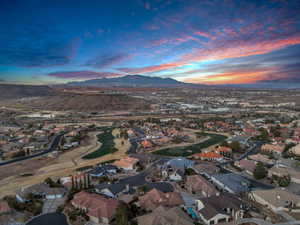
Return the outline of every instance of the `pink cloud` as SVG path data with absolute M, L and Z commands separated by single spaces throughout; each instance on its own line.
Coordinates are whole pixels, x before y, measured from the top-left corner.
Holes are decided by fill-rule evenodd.
M 194 34 L 205 37 L 209 39 L 214 39 L 214 37 L 207 32 L 199 31 L 193 32 L 196 33 Z
M 180 63 L 169 63 L 158 65 L 144 67 L 136 68 L 121 68 L 119 69 L 120 71 L 132 74 L 141 74 L 155 72 L 170 69 L 176 68 L 182 66 L 186 64 L 182 63 L 178 62 Z

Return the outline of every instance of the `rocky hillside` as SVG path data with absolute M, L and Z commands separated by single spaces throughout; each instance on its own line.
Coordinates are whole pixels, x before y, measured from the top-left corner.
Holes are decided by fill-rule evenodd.
M 83 111 L 81 112 L 90 111 L 107 111 L 128 110 L 130 111 L 138 109 L 148 109 L 151 105 L 143 99 L 134 98 L 126 95 L 117 94 L 119 95 L 101 94 L 96 94 L 64 93 L 58 93 L 57 95 L 48 97 L 44 97 L 30 100 L 26 101 L 21 101 L 21 105 L 22 104 L 29 107 L 45 110 L 64 111 Z
M 42 86 L 24 85 L 2 84 L 0 84 L 0 100 L 5 100 L 22 98 L 29 97 L 48 96 L 52 95 L 53 94 L 53 90 L 50 88 L 46 86 Z

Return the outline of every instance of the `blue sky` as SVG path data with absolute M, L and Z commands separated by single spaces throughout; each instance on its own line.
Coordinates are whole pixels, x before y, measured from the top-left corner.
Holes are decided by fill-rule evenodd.
M 228 84 L 270 82 L 291 83 L 300 82 L 300 4 L 299 0 L 179 0 L 72 0 L 53 0 L 49 1 L 35 0 L 2 0 L 0 7 L 0 82 L 17 83 L 44 84 L 62 83 L 75 80 L 81 80 L 137 74 L 152 76 L 168 77 L 187 82 L 211 84 Z

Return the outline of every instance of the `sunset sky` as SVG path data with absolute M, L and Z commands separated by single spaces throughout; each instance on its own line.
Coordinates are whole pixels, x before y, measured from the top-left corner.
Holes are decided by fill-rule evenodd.
M 131 0 L 0 0 L 0 82 L 15 83 L 45 84 L 64 83 L 69 81 L 121 76 L 137 74 L 151 76 L 167 77 L 186 82 L 209 84 L 275 83 L 300 83 L 300 0 Z

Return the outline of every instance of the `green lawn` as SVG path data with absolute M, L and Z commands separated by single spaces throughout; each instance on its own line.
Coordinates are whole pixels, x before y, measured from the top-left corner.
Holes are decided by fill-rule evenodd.
M 206 133 L 203 135 L 211 137 L 209 139 L 201 143 L 195 144 L 189 146 L 179 147 L 167 148 L 154 152 L 154 154 L 169 156 L 184 156 L 184 157 L 197 153 L 201 152 L 201 149 L 206 148 L 215 144 L 223 142 L 227 137 L 222 135 L 216 134 L 212 134 Z
M 105 127 L 100 129 L 104 132 L 98 135 L 98 141 L 102 143 L 101 147 L 97 150 L 83 157 L 83 159 L 92 159 L 100 157 L 104 155 L 112 153 L 117 151 L 116 147 L 115 149 L 114 137 L 112 134 L 112 130 L 114 129 L 109 127 Z

